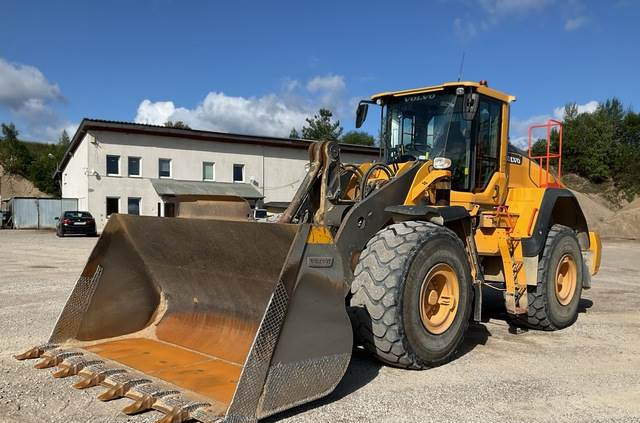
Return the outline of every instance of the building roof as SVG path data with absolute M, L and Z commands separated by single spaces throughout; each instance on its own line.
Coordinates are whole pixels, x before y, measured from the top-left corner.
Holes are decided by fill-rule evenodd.
M 101 120 L 84 118 L 73 137 L 70 144 L 61 161 L 58 165 L 54 174 L 54 178 L 60 177 L 68 162 L 84 138 L 88 131 L 93 130 L 163 136 L 204 141 L 225 142 L 274 146 L 275 147 L 307 149 L 313 141 L 311 140 L 284 138 L 237 134 L 160 126 L 127 122 Z M 379 154 L 379 147 L 373 147 L 349 144 L 341 144 L 341 152 L 365 154 L 373 157 Z
M 264 197 L 254 186 L 248 183 L 207 182 L 197 181 L 188 181 L 168 179 L 151 179 L 152 186 L 160 196 L 200 195 L 217 196 L 235 196 L 247 199 L 260 199 Z

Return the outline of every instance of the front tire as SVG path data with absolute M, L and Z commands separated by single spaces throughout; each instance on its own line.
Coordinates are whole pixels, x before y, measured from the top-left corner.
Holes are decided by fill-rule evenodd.
M 355 277 L 351 289 L 351 316 L 357 341 L 383 362 L 397 367 L 419 369 L 437 366 L 448 362 L 454 355 L 462 341 L 469 322 L 472 305 L 471 276 L 464 245 L 454 232 L 444 227 L 424 222 L 404 222 L 391 225 L 377 233 L 368 243 L 361 256 L 354 272 Z
M 556 224 L 550 229 L 542 255 L 539 261 L 537 286 L 528 288 L 528 311 L 526 315 L 517 316 L 515 321 L 530 328 L 549 331 L 561 329 L 570 326 L 577 320 L 579 303 L 583 284 L 583 262 L 579 244 L 574 231 L 568 227 Z

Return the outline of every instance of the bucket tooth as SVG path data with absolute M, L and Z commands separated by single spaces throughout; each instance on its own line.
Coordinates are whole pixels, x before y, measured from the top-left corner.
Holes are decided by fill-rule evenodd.
M 135 401 L 122 409 L 123 414 L 132 415 L 136 414 L 150 410 L 157 399 L 152 397 L 146 397 L 139 400 Z
M 44 352 L 53 349 L 57 348 L 59 346 L 56 344 L 51 344 L 47 343 L 39 346 L 34 347 L 23 353 L 14 356 L 14 358 L 18 360 L 22 360 L 40 358 Z
M 153 423 L 180 423 L 191 420 L 195 418 L 192 414 L 200 410 L 211 406 L 211 404 L 206 402 L 190 400 L 180 395 L 175 395 L 163 398 L 159 400 L 154 404 L 153 408 L 166 414 L 165 416 Z M 214 420 L 209 420 L 213 422 Z
M 79 372 L 78 375 L 85 378 L 73 385 L 74 388 L 79 389 L 84 389 L 100 385 L 108 376 L 127 372 L 126 370 L 121 368 L 113 368 L 108 366 L 103 363 L 92 365 L 86 367 Z
M 53 378 L 63 378 L 76 375 L 84 368 L 91 365 L 103 363 L 103 360 L 88 360 L 84 357 L 80 356 L 73 356 L 63 360 L 59 365 L 58 363 L 59 370 L 53 373 Z
M 165 385 L 157 383 L 150 383 L 136 386 L 129 390 L 125 395 L 127 397 L 135 401 L 122 410 L 125 414 L 130 415 L 140 413 L 152 409 L 154 404 L 161 398 L 173 395 L 177 395 L 181 393 L 177 390 L 169 388 Z
M 48 351 L 42 354 L 40 361 L 34 365 L 34 368 L 39 369 L 44 369 L 48 368 L 53 367 L 61 363 L 66 359 L 70 357 L 78 356 L 82 356 L 83 353 L 76 351 L 54 350 L 52 351 Z
M 130 389 L 138 385 L 147 384 L 151 383 L 151 380 L 139 377 L 138 375 L 125 372 L 114 374 L 109 376 L 103 381 L 103 385 L 107 386 L 108 390 L 99 395 L 98 399 L 102 401 L 108 401 L 124 397 Z
M 188 412 L 183 410 L 179 410 L 166 415 L 162 418 L 153 423 L 181 423 L 191 419 Z

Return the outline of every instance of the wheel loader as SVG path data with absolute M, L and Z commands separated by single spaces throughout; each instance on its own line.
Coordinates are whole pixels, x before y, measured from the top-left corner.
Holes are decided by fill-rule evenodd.
M 15 357 L 21 360 L 39 358 L 36 369 L 55 368 L 54 377 L 74 377 L 76 388 L 102 387 L 99 400 L 131 399 L 123 413 L 133 414 L 155 409 L 165 414 L 158 422 L 251 422 L 330 394 L 344 375 L 355 343 L 389 365 L 410 369 L 426 369 L 450 361 L 463 340 L 470 321 L 480 321 L 483 287 L 502 290 L 506 311 L 514 324 L 542 330 L 560 330 L 576 321 L 581 291 L 589 288 L 600 263 L 601 247 L 598 235 L 590 231 L 576 198 L 560 183 L 562 135 L 560 122 L 547 122 L 546 154 L 536 155 L 518 150 L 508 144 L 509 106 L 516 98 L 491 88 L 484 81 L 447 83 L 436 86 L 378 94 L 358 105 L 356 127 L 362 126 L 370 106 L 381 108 L 380 160 L 372 163 L 354 164 L 340 162 L 340 144 L 326 140 L 310 145 L 308 173 L 278 223 L 113 215 L 95 246 L 47 342 Z

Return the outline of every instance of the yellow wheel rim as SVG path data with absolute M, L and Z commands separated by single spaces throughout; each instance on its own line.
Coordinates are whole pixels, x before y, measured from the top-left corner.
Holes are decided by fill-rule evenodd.
M 420 312 L 422 324 L 428 332 L 438 335 L 443 333 L 450 327 L 454 320 L 456 315 L 459 302 L 459 284 L 457 276 L 452 268 L 448 264 L 441 263 L 436 265 L 429 271 L 421 285 L 420 296 Z
M 577 278 L 577 269 L 576 264 L 572 256 L 566 253 L 560 260 L 556 271 L 555 286 L 556 297 L 561 305 L 565 306 L 569 304 L 573 298 L 576 290 Z

